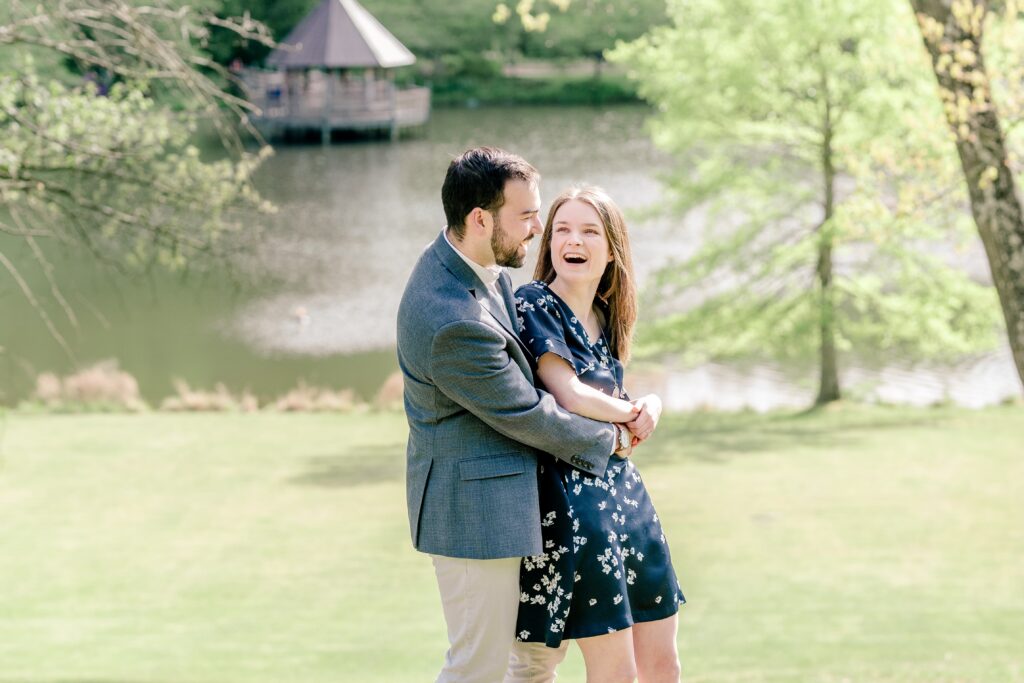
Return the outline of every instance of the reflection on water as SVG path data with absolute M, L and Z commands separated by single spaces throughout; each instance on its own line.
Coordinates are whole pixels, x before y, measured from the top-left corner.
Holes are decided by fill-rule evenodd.
M 668 159 L 654 150 L 643 128 L 647 110 L 637 107 L 608 108 L 520 108 L 505 110 L 439 110 L 419 137 L 396 144 L 381 142 L 280 148 L 257 175 L 257 186 L 281 211 L 267 220 L 266 236 L 255 254 L 238 264 L 247 277 L 243 284 L 216 272 L 182 279 L 157 275 L 130 282 L 97 268 L 87 254 L 62 252 L 54 257 L 60 284 L 80 317 L 80 329 L 75 332 L 52 302 L 47 306 L 81 364 L 112 357 L 138 378 L 143 395 L 152 402 L 170 394 L 173 377 L 204 389 L 222 381 L 234 390 L 248 389 L 264 400 L 284 392 L 299 382 L 338 388 L 350 387 L 369 399 L 394 368 L 394 320 L 405 279 L 422 248 L 436 236 L 444 222 L 439 190 L 449 159 L 470 147 L 489 143 L 520 153 L 540 170 L 545 203 L 573 182 L 602 184 L 629 214 L 640 283 L 655 267 L 694 251 L 702 217 L 637 219 L 639 210 L 658 206 L 664 193 L 657 177 L 669 168 Z M 813 373 L 713 366 L 677 371 L 660 366 L 657 384 L 672 408 L 805 406 L 813 397 Z M 863 395 L 912 403 L 950 398 L 972 404 L 989 403 L 1020 391 L 1006 349 L 954 371 L 848 370 L 844 379 Z M 73 366 L 6 275 L 0 281 L 0 399 L 9 403 L 27 395 L 37 372 L 68 372 Z M 36 292 L 50 289 L 23 250 L 15 255 Z M 525 267 L 512 274 L 516 284 L 529 279 L 535 253 Z M 11 256 L 17 249 L 0 233 L 0 249 Z
M 400 143 L 372 142 L 330 146 L 281 147 L 259 172 L 257 186 L 281 211 L 266 220 L 266 236 L 258 252 L 240 264 L 247 280 L 241 284 L 218 272 L 180 278 L 157 274 L 131 281 L 97 268 L 87 253 L 58 251 L 53 257 L 60 286 L 79 316 L 77 332 L 51 300 L 46 309 L 68 341 L 79 365 L 110 357 L 138 379 L 143 396 L 152 402 L 172 393 L 171 379 L 180 377 L 195 387 L 211 387 L 220 380 L 234 390 L 248 389 L 265 399 L 284 392 L 302 379 L 309 383 L 339 388 L 350 387 L 369 399 L 396 365 L 393 349 L 395 315 L 402 286 L 418 254 L 443 226 L 440 187 L 449 159 L 469 147 L 489 143 L 521 153 L 543 173 L 543 195 L 549 199 L 571 182 L 588 181 L 605 185 L 625 206 L 640 207 L 656 201 L 660 191 L 655 175 L 666 161 L 654 152 L 642 128 L 647 110 L 636 107 L 601 108 L 534 108 L 437 111 L 421 136 Z M 67 357 L 5 274 L 0 282 L 0 401 L 12 402 L 29 394 L 35 374 L 45 371 L 67 373 L 77 364 Z M 29 255 L 0 233 L 0 249 L 13 256 L 36 291 L 44 295 L 50 289 Z M 519 282 L 529 278 L 529 266 L 516 274 Z M 637 258 L 645 267 L 656 262 L 640 253 Z
M 281 149 L 260 179 L 265 193 L 281 207 L 263 256 L 266 270 L 285 284 L 276 291 L 248 302 L 232 320 L 229 330 L 264 351 L 324 356 L 393 347 L 395 337 L 394 321 L 404 281 L 424 246 L 436 236 L 445 220 L 440 202 L 440 187 L 450 158 L 471 146 L 489 144 L 505 147 L 528 158 L 543 173 L 542 198 L 549 199 L 572 183 L 588 182 L 602 185 L 627 208 L 646 207 L 656 202 L 661 191 L 655 175 L 666 160 L 655 153 L 643 131 L 644 109 L 629 107 L 604 110 L 544 108 L 507 111 L 439 111 L 425 137 L 396 145 L 380 144 Z M 668 220 L 637 225 L 638 260 L 646 271 L 662 262 L 671 251 L 686 253 L 686 239 Z M 513 279 L 524 282 L 532 271 L 532 259 Z M 294 324 L 297 311 L 301 313 L 302 324 Z
M 978 408 L 1020 395 L 1021 389 L 1008 344 L 998 350 L 982 357 L 961 362 L 954 367 L 924 364 L 915 366 L 894 364 L 879 368 L 868 368 L 854 365 L 841 369 L 840 380 L 846 396 L 869 402 L 922 406 L 948 403 Z M 698 367 L 666 369 L 651 386 L 671 409 L 685 411 L 710 409 L 766 411 L 776 409 L 803 409 L 812 404 L 817 393 L 814 371 L 799 371 L 764 365 L 745 367 L 708 363 Z

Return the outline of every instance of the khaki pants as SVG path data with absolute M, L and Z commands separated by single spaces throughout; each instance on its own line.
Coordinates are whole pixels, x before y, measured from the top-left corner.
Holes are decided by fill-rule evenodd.
M 520 558 L 481 560 L 454 558 L 432 555 L 448 633 L 449 646 L 444 665 L 436 681 L 442 683 L 546 683 L 554 680 L 556 667 L 565 656 L 566 646 L 556 649 L 547 647 L 540 643 L 514 643 L 514 633 L 519 603 L 519 582 Z

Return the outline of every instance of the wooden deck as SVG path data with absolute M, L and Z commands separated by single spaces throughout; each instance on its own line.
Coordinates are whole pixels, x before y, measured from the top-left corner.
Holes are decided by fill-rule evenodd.
M 398 88 L 389 80 L 373 80 L 317 71 L 303 72 L 268 72 L 251 70 L 243 73 L 248 99 L 262 111 L 254 119 L 261 131 L 269 137 L 276 137 L 292 130 L 319 131 L 324 142 L 328 142 L 332 131 L 339 130 L 355 131 L 366 130 L 388 131 L 394 139 L 402 128 L 426 124 L 430 114 L 430 90 L 424 87 Z

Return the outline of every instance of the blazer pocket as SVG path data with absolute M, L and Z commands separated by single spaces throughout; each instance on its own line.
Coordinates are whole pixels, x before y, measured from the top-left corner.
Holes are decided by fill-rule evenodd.
M 458 463 L 460 478 L 464 481 L 516 475 L 525 472 L 525 465 L 523 457 L 518 454 L 500 454 L 460 460 Z

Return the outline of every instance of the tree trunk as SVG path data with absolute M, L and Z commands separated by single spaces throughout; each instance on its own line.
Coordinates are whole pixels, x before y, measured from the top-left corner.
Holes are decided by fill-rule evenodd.
M 820 368 L 819 391 L 814 405 L 820 406 L 841 399 L 835 343 L 835 324 L 833 290 L 833 263 L 832 256 L 833 242 L 831 220 L 834 213 L 834 191 L 835 173 L 831 143 L 832 137 L 832 110 L 829 98 L 827 77 L 823 77 L 825 108 L 823 126 L 822 165 L 824 184 L 824 216 L 819 232 L 819 252 L 816 272 L 820 289 L 819 305 L 820 355 Z
M 947 120 L 955 134 L 957 149 L 968 188 L 972 214 L 986 253 L 1006 323 L 1010 346 L 1019 377 L 1024 384 L 1024 214 L 1007 161 L 1008 150 L 993 100 L 981 48 L 982 35 L 987 8 L 984 0 L 975 0 L 971 5 L 978 12 L 973 16 L 954 16 L 950 0 L 911 0 L 944 102 Z
M 834 314 L 832 296 L 832 251 L 831 238 L 823 238 L 819 251 L 819 258 L 817 272 L 821 289 L 820 296 L 820 368 L 819 391 L 814 405 L 823 405 L 841 398 L 835 343 Z

